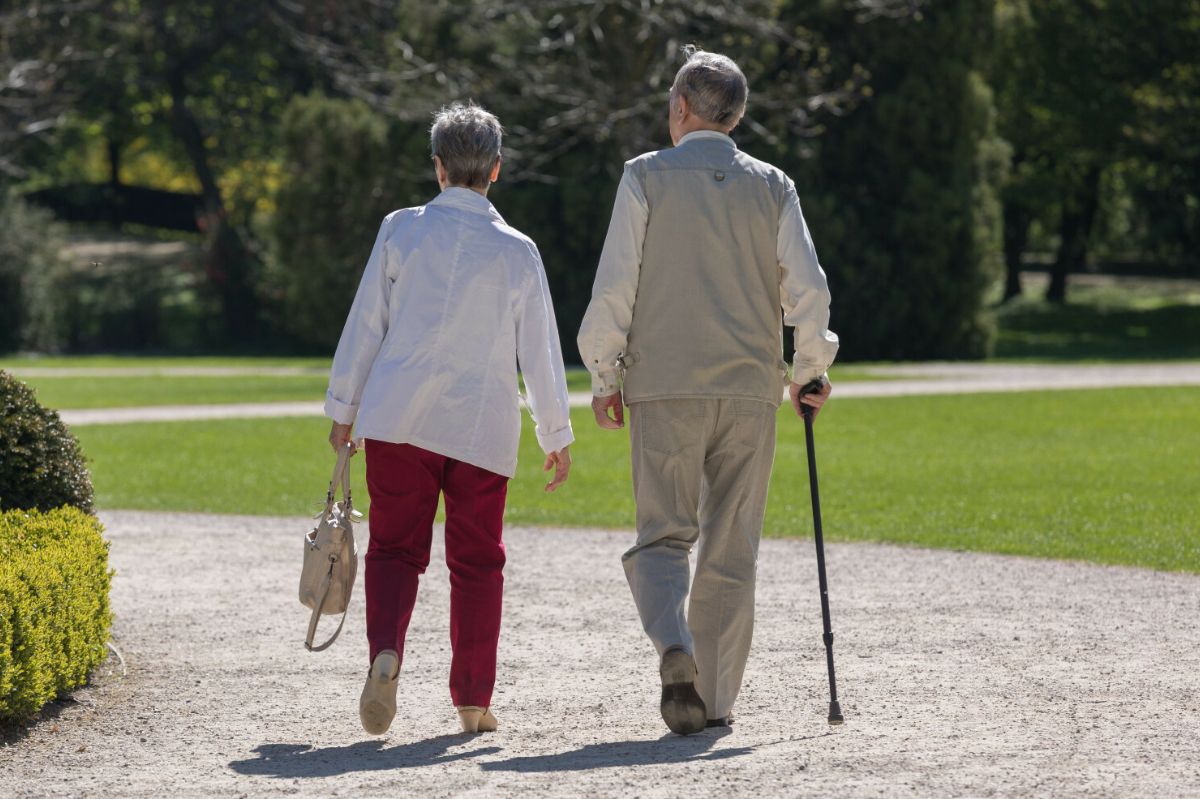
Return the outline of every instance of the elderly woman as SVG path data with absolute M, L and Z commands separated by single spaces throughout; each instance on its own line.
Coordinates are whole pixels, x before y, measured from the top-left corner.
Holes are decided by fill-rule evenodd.
M 333 422 L 329 440 L 335 450 L 353 440 L 365 441 L 367 485 L 371 501 L 370 540 L 365 559 L 366 622 L 371 664 L 360 702 L 360 718 L 367 733 L 384 734 L 395 715 L 398 674 L 420 577 L 429 563 L 433 524 L 440 494 L 445 498 L 445 547 L 451 585 L 450 631 L 453 654 L 448 684 L 464 732 L 495 731 L 498 722 L 489 708 L 495 680 L 505 558 L 501 531 L 507 484 L 515 471 L 521 422 L 516 368 L 521 369 L 539 443 L 546 454 L 544 469 L 555 473 L 545 489 L 552 492 L 568 478 L 572 434 L 559 338 L 544 269 L 535 243 L 505 222 L 486 197 L 501 168 L 501 126 L 496 117 L 478 106 L 456 104 L 437 113 L 431 132 L 433 162 L 441 193 L 424 206 L 394 211 L 383 222 L 336 350 L 325 407 Z

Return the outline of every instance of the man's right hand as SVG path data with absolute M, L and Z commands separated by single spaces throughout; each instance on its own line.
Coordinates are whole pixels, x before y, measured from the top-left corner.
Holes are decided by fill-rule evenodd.
M 619 391 L 614 394 L 606 396 L 594 397 L 592 401 L 592 407 L 597 424 L 603 429 L 620 429 L 624 427 L 623 414 L 623 394 Z M 611 409 L 612 415 L 608 414 Z
M 815 420 L 821 408 L 830 395 L 832 388 L 830 381 L 825 380 L 819 392 L 802 393 L 806 386 L 792 382 L 789 387 L 789 394 L 793 408 L 798 416 L 803 416 L 803 406 L 807 405 L 812 408 L 812 416 Z

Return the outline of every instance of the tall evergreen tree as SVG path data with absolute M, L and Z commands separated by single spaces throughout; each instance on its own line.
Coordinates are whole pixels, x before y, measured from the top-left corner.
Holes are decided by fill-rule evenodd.
M 999 270 L 1000 212 L 997 191 L 1008 164 L 1008 147 L 996 134 L 992 94 L 981 74 L 993 37 L 993 0 L 945 0 L 936 4 L 880 3 L 868 17 L 850 14 L 839 4 L 801 13 L 806 23 L 820 28 L 826 39 L 842 43 L 836 57 L 858 64 L 870 96 L 856 111 L 831 122 L 814 147 L 815 157 L 795 162 L 810 224 L 834 291 L 836 328 L 844 338 L 843 355 L 855 359 L 913 359 L 983 357 L 988 352 L 991 332 L 983 306 L 983 293 Z

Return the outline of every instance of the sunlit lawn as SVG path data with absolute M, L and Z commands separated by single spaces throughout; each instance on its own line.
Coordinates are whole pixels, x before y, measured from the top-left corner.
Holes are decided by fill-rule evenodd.
M 328 377 L 323 374 L 294 376 L 190 377 L 25 377 L 21 379 L 34 388 L 38 400 L 48 407 L 59 409 L 107 408 L 146 406 L 242 403 L 249 402 L 322 401 L 325 395 Z
M 0 369 L 12 369 L 19 378 L 35 389 L 40 403 L 58 409 L 84 409 L 146 406 L 303 401 L 320 401 L 325 397 L 329 364 L 327 359 L 301 358 L 140 358 L 113 356 L 0 359 Z M 831 372 L 832 380 L 839 381 L 885 379 L 854 367 L 835 367 Z M 590 376 L 581 368 L 567 369 L 568 389 L 575 392 L 590 392 Z M 233 377 L 221 370 L 237 370 L 244 373 Z M 49 369 L 69 370 L 61 373 L 46 373 Z M 170 370 L 189 370 L 184 375 Z
M 46 356 L 37 355 L 23 356 L 0 356 L 0 369 L 36 369 L 121 368 L 157 369 L 186 368 L 280 368 L 323 372 L 328 370 L 330 359 L 325 357 L 227 356 L 164 356 L 106 355 Z
M 817 432 L 826 533 L 831 539 L 884 541 L 1200 571 L 1200 388 L 1160 388 L 832 401 L 820 419 Z M 314 513 L 332 464 L 325 442 L 327 422 L 314 418 L 140 424 L 75 428 L 92 463 L 100 507 L 284 515 Z M 577 436 L 571 481 L 553 496 L 542 493 L 541 457 L 526 419 L 519 474 L 510 486 L 508 523 L 632 528 L 633 516 L 626 434 L 598 431 L 585 408 L 572 413 Z M 766 528 L 769 535 L 809 536 L 811 525 L 801 422 L 783 409 Z M 354 459 L 360 506 L 367 506 L 359 458 Z

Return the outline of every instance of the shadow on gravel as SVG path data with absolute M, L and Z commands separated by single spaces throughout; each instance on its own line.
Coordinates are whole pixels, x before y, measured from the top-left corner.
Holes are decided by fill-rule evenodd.
M 238 774 L 288 778 L 310 778 L 334 776 L 355 772 L 379 771 L 426 766 L 463 760 L 499 752 L 502 748 L 495 746 L 485 747 L 454 753 L 447 751 L 456 745 L 472 742 L 476 738 L 459 734 L 442 736 L 387 748 L 381 740 L 362 741 L 347 746 L 316 749 L 306 744 L 265 744 L 254 749 L 257 758 L 233 761 L 228 766 Z
M 653 765 L 697 761 L 716 761 L 749 754 L 755 750 L 753 746 L 740 747 L 709 751 L 718 740 L 732 732 L 729 728 L 718 728 L 696 735 L 683 737 L 670 733 L 654 741 L 640 740 L 590 744 L 573 751 L 537 756 L 519 757 L 479 764 L 484 771 L 551 772 L 579 771 L 601 768 Z

